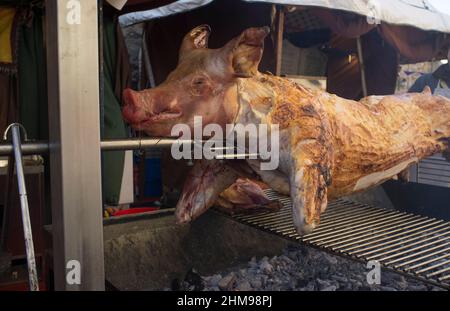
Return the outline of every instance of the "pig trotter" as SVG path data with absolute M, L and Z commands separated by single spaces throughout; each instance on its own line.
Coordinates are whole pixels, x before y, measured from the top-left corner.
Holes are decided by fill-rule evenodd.
M 298 233 L 302 235 L 311 233 L 319 224 L 320 218 L 320 214 L 325 211 L 327 204 L 327 187 L 325 179 L 319 167 L 315 165 L 308 160 L 301 160 L 296 162 L 290 181 L 291 183 L 291 197 L 293 204 L 293 221 Z

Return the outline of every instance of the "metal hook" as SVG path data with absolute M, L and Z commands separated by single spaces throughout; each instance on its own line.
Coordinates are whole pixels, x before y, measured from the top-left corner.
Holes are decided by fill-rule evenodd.
M 3 140 L 7 140 L 8 133 L 11 129 L 13 126 L 17 126 L 22 130 L 24 137 L 24 141 L 28 141 L 28 138 L 27 133 L 25 128 L 22 124 L 18 123 L 13 123 L 9 125 L 4 132 L 3 136 Z

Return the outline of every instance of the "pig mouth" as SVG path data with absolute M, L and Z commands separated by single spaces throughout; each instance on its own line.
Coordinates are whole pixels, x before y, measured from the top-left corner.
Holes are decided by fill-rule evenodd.
M 179 110 L 173 109 L 175 110 L 166 110 L 150 116 L 143 121 L 148 122 L 153 122 L 158 121 L 171 120 L 179 118 L 182 116 L 182 112 Z
M 138 125 L 143 126 L 150 125 L 153 123 L 172 120 L 180 118 L 183 115 L 181 111 L 177 110 L 168 110 L 155 114 L 149 115 L 142 119 L 138 121 L 132 122 L 131 121 L 132 125 Z

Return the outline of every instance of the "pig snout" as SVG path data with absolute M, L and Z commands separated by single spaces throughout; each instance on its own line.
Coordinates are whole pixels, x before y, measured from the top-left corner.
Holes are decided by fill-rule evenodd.
M 160 89 L 155 88 L 155 89 L 141 91 L 139 92 L 128 89 L 124 90 L 123 95 L 124 106 L 122 109 L 122 113 L 125 120 L 133 126 L 146 126 L 147 123 L 155 125 L 164 123 L 167 124 L 174 120 L 178 120 L 182 115 L 182 110 L 178 105 L 176 98 L 173 93 Z

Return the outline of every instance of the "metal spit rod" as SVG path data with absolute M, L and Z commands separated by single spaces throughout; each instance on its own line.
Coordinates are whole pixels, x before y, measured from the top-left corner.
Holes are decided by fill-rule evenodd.
M 21 207 L 22 219 L 24 234 L 28 268 L 30 291 L 39 291 L 38 277 L 35 258 L 33 240 L 30 217 L 24 173 L 23 169 L 21 145 L 20 132 L 20 124 L 14 124 L 11 126 L 15 163 Z

